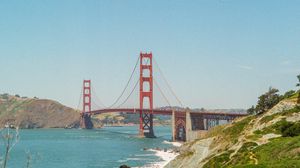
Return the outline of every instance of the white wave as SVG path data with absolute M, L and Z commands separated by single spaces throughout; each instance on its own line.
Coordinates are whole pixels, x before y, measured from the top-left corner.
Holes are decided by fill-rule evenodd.
M 123 160 L 118 160 L 117 162 L 121 163 L 129 161 L 134 161 L 143 160 L 147 160 L 149 159 L 141 158 L 127 158 Z
M 137 155 L 133 155 L 138 157 L 149 156 L 153 156 L 155 154 L 135 154 Z
M 152 151 L 157 156 L 161 159 L 160 161 L 151 163 L 142 167 L 143 168 L 162 168 L 168 164 L 171 160 L 175 159 L 176 155 L 177 157 L 178 155 L 179 154 L 171 150 L 164 151 L 162 150 L 149 149 L 148 151 Z
M 183 143 L 177 142 L 172 142 L 164 140 L 163 143 L 167 144 L 171 144 L 176 147 L 180 147 L 182 144 Z

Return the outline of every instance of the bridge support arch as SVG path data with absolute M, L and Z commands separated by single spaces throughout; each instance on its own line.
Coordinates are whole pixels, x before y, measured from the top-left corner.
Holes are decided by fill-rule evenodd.
M 187 125 L 186 113 L 184 112 L 174 112 L 173 110 L 172 115 L 172 137 L 173 141 L 186 141 L 187 129 Z

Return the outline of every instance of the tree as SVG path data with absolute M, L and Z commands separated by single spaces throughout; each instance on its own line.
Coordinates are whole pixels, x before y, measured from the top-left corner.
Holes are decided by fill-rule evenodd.
M 298 80 L 298 83 L 296 85 L 298 88 L 300 85 L 300 75 L 297 76 Z M 300 91 L 298 91 L 298 98 L 297 103 L 300 104 Z
M 7 93 L 5 93 L 1 95 L 1 98 L 4 99 L 8 100 L 9 98 L 9 94 Z
M 297 76 L 299 84 L 298 82 L 296 85 L 298 88 L 300 85 L 300 75 Z
M 254 105 L 252 105 L 252 107 L 248 109 L 247 108 L 247 113 L 251 115 L 256 114 L 256 110 Z
M 267 92 L 260 96 L 256 107 L 256 112 L 259 114 L 263 113 L 270 109 L 280 101 L 280 95 L 278 94 L 279 90 L 275 88 L 270 87 L 268 91 L 269 92 Z

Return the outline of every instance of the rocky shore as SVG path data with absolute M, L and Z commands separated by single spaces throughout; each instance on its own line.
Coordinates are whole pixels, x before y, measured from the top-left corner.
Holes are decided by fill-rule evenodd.
M 171 161 L 176 158 L 179 154 L 177 148 L 181 146 L 181 143 L 177 142 L 174 142 L 164 141 L 164 143 L 168 143 L 173 145 L 176 148 L 172 149 L 161 149 L 157 148 L 153 149 L 148 149 L 148 151 L 150 151 L 154 152 L 154 154 L 160 158 L 160 161 L 147 165 L 146 165 L 141 168 L 163 168 Z

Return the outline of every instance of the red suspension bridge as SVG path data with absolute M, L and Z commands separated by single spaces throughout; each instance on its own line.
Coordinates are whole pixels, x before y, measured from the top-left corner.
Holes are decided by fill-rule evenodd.
M 121 94 L 111 106 L 107 107 L 92 107 L 93 101 L 92 96 L 93 88 L 91 84 L 91 80 L 84 80 L 83 83 L 82 98 L 83 108 L 81 114 L 81 121 L 80 126 L 83 128 L 89 129 L 93 128 L 93 124 L 91 120 L 92 115 L 115 112 L 138 113 L 139 115 L 139 136 L 150 138 L 154 138 L 155 136 L 153 128 L 153 115 L 172 115 L 172 119 L 173 139 L 186 141 L 187 121 L 188 118 L 191 122 L 191 130 L 206 130 L 213 126 L 218 125 L 220 120 L 224 120 L 228 122 L 232 121 L 234 118 L 243 116 L 246 114 L 228 113 L 222 112 L 192 111 L 182 108 L 173 108 L 170 103 L 165 94 L 153 77 L 153 62 L 155 62 L 151 53 L 141 53 L 131 75 L 126 85 Z M 154 108 L 153 104 L 154 90 L 153 84 L 155 84 L 158 90 L 161 94 L 163 98 L 167 103 L 169 108 Z M 139 101 L 138 99 L 139 106 L 138 108 L 132 107 L 123 107 L 123 106 L 133 94 L 134 91 L 137 87 L 139 83 Z M 137 68 L 139 62 L 139 79 L 134 83 L 133 88 L 125 98 L 126 99 L 117 106 L 115 105 L 120 101 L 133 78 L 133 75 Z M 169 90 L 177 102 L 183 107 L 181 102 L 176 95 L 163 75 L 157 64 L 157 68 L 160 72 Z M 95 98 L 102 104 L 99 98 Z

